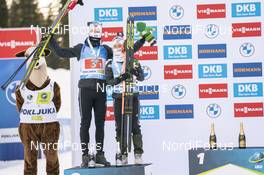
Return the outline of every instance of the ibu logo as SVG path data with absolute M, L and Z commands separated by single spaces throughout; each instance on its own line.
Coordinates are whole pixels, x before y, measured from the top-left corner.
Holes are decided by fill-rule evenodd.
M 235 83 L 234 86 L 234 97 L 263 97 L 263 84 L 261 83 Z
M 219 27 L 217 25 L 213 24 L 210 24 L 206 26 L 205 33 L 206 37 L 211 38 L 209 39 L 213 39 L 216 38 L 219 34 Z
M 201 64 L 199 65 L 198 66 L 199 78 L 226 78 L 227 76 L 227 65 L 225 64 Z
M 120 7 L 116 7 L 118 8 L 95 8 L 94 11 L 94 17 L 95 21 L 106 22 L 114 22 L 123 21 L 123 19 L 122 8 Z
M 253 44 L 249 43 L 245 43 L 241 45 L 240 50 L 240 54 L 245 57 L 249 57 L 253 55 L 255 51 L 255 48 Z
M 261 3 L 259 2 L 250 2 L 246 3 L 233 3 L 232 6 L 232 17 L 246 17 L 261 16 Z
M 164 51 L 163 54 L 164 52 L 164 58 L 165 60 L 176 59 L 192 59 L 192 45 L 168 45 L 163 47 Z
M 152 105 L 148 106 L 140 106 L 140 120 L 158 120 L 160 118 L 159 111 L 159 106 L 157 105 Z

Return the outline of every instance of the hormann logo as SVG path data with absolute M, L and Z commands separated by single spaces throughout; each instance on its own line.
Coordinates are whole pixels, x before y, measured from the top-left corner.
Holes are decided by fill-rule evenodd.
M 226 16 L 226 5 L 224 4 L 203 4 L 201 5 L 197 5 L 197 18 L 199 19 L 216 18 L 225 18 Z
M 262 63 L 260 62 L 256 62 L 254 63 L 234 63 L 233 66 L 233 77 L 262 77 Z
M 194 118 L 194 109 L 193 104 L 187 104 L 183 105 L 165 105 L 165 118 L 168 119 L 187 119 Z
M 246 17 L 261 16 L 261 3 L 259 2 L 249 2 L 245 3 L 233 3 L 232 6 L 232 17 Z
M 168 45 L 163 47 L 164 51 L 163 50 L 164 55 L 164 59 L 166 60 L 177 59 L 192 59 L 192 45 Z
M 159 111 L 159 106 L 157 105 L 142 105 L 144 106 L 140 106 L 140 120 L 158 120 L 160 118 Z
M 163 39 L 165 40 L 169 40 L 186 39 L 192 39 L 192 29 L 190 25 L 175 25 L 171 26 L 165 26 L 164 28 Z
M 32 41 L 22 41 L 10 40 L 12 41 L 4 42 L 0 42 L 0 47 L 8 47 L 12 49 L 13 49 L 17 47 L 29 47 L 34 45 L 34 42 Z
M 192 79 L 193 77 L 193 72 L 192 65 L 165 65 L 164 68 L 164 79 Z
M 134 52 L 134 57 L 139 60 L 158 60 L 158 47 L 156 46 L 145 46 L 141 47 L 141 49 L 135 53 Z
M 112 8 L 95 8 L 94 11 L 94 17 L 95 21 L 106 22 L 115 22 L 122 21 L 123 19 L 122 8 L 120 7 L 114 7 Z
M 261 30 L 262 30 L 261 23 L 259 22 L 254 22 L 252 23 L 236 23 L 232 24 L 232 37 L 255 37 L 260 36 L 262 35 Z
M 234 83 L 234 97 L 263 97 L 263 84 L 261 83 Z
M 102 41 L 105 42 L 111 42 L 114 38 L 115 37 L 120 33 L 123 33 L 123 27 L 106 27 L 102 29 Z
M 226 44 L 207 44 L 205 45 L 198 45 L 198 57 L 199 59 L 214 58 L 226 58 L 227 56 L 227 51 Z
M 142 7 L 130 7 L 128 8 L 128 12 L 130 16 L 134 16 L 134 20 L 137 21 L 144 21 L 153 20 L 157 20 L 157 7 L 155 6 L 144 6 Z
M 22 109 L 20 113 L 24 115 L 43 115 L 52 114 L 56 113 L 56 112 L 55 108 L 49 108 L 45 109 L 37 109 L 39 110 L 35 109 L 31 110 L 33 109 Z
M 226 78 L 227 76 L 227 64 L 199 64 L 198 66 L 199 78 Z
M 234 106 L 234 113 L 235 117 L 263 117 L 263 102 L 258 102 L 256 103 L 235 103 Z
M 200 84 L 199 87 L 199 98 L 227 98 L 228 96 L 228 85 L 226 84 Z

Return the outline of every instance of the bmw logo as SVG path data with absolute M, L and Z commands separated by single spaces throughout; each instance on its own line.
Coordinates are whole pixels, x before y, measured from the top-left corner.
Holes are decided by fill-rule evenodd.
M 43 100 L 47 99 L 48 96 L 47 93 L 43 93 L 41 96 L 41 97 Z
M 207 107 L 206 111 L 208 116 L 212 118 L 218 118 L 221 114 L 221 107 L 217 104 L 211 104 Z
M 240 48 L 240 54 L 245 57 L 249 57 L 253 55 L 255 51 L 254 45 L 250 43 L 245 43 L 241 45 Z
M 219 27 L 217 25 L 213 24 L 210 24 L 206 26 L 205 30 L 205 34 L 208 38 L 212 39 L 216 38 L 219 34 Z
M 143 72 L 144 72 L 144 76 L 145 80 L 147 80 L 151 77 L 152 73 L 150 68 L 147 66 L 142 66 Z
M 172 89 L 172 91 L 171 92 L 173 97 L 177 99 L 182 99 L 186 94 L 186 90 L 184 86 L 180 85 L 175 85 Z
M 181 19 L 184 15 L 184 10 L 181 6 L 177 5 L 175 5 L 171 7 L 170 10 L 170 14 L 171 18 L 172 18 L 176 20 L 177 20 Z
M 16 88 L 20 83 L 20 81 L 15 81 L 11 83 L 10 83 L 8 87 L 7 87 L 5 92 L 6 94 L 6 98 L 9 103 L 13 105 L 16 105 L 16 101 L 15 92 Z

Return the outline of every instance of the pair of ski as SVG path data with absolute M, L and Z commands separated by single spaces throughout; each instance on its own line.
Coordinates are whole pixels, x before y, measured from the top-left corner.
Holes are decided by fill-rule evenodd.
M 121 128 L 121 132 L 120 145 L 122 154 L 126 155 L 126 154 L 131 152 L 132 138 L 132 127 L 133 99 L 133 76 L 131 75 L 131 71 L 132 67 L 131 63 L 133 63 L 134 55 L 134 18 L 133 16 L 129 16 L 127 20 L 127 24 L 126 43 L 126 53 L 125 68 L 125 72 L 129 74 L 130 74 L 129 78 L 122 82 L 123 91 L 122 94 L 122 109 Z
M 31 57 L 33 56 L 32 60 L 29 65 L 25 74 L 20 83 L 19 87 L 23 88 L 26 85 L 33 70 L 38 61 L 43 54 L 49 43 L 51 38 L 54 34 L 59 26 L 60 23 L 64 16 L 65 17 L 67 15 L 70 10 L 74 9 L 74 7 L 78 4 L 82 6 L 83 4 L 82 0 L 68 0 L 60 12 L 51 26 L 50 32 L 47 35 L 41 39 L 41 42 L 37 45 L 35 49 L 25 60 L 18 68 L 9 78 L 1 87 L 4 91 L 5 90 L 19 72 Z

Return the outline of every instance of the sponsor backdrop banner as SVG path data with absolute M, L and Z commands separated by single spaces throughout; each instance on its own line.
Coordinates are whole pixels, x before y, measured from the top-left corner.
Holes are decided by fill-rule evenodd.
M 23 159 L 23 147 L 20 140 L 18 133 L 19 115 L 16 109 L 15 95 L 15 91 L 16 87 L 20 82 L 20 80 L 25 72 L 25 66 L 16 78 L 10 84 L 5 91 L 0 90 L 0 110 L 1 114 L 0 121 L 0 160 L 8 160 Z M 0 79 L 1 86 L 13 72 L 20 66 L 24 59 L 19 58 L 19 59 L 15 57 L 15 54 L 27 48 L 36 44 L 37 40 L 36 33 L 34 30 L 26 29 L 0 29 L 0 68 L 1 72 Z
M 157 39 L 157 46 L 150 46 L 146 43 L 142 49 L 135 53 L 135 58 L 139 59 L 143 67 L 146 80 L 139 85 L 141 103 L 140 114 L 144 143 L 145 152 L 144 156 L 145 162 L 154 163 L 148 170 L 148 174 L 163 175 L 188 175 L 188 148 L 193 147 L 200 147 L 207 146 L 210 132 L 210 124 L 215 123 L 218 146 L 238 146 L 238 138 L 240 121 L 244 123 L 248 146 L 264 146 L 263 132 L 259 132 L 264 125 L 263 110 L 263 45 L 264 41 L 263 34 L 263 2 L 258 0 L 252 1 L 235 0 L 231 1 L 218 0 L 214 1 L 206 0 L 169 0 L 161 1 L 155 0 L 135 1 L 129 0 L 123 1 L 117 0 L 105 1 L 100 0 L 96 1 L 88 1 L 84 7 L 77 9 L 70 14 L 70 46 L 84 42 L 87 36 L 87 21 L 99 21 L 103 23 L 103 43 L 111 46 L 111 41 L 118 32 L 125 31 L 126 21 L 128 13 L 135 16 L 135 22 L 142 21 L 148 23 Z M 78 96 L 79 64 L 76 59 L 71 59 L 72 89 L 72 134 L 73 142 L 80 142 L 79 138 L 80 118 L 78 103 Z M 105 150 L 107 158 L 114 164 L 115 151 L 116 153 L 113 105 L 111 95 L 108 95 L 108 106 L 105 136 Z M 81 161 L 81 150 L 73 151 L 73 165 L 79 165 Z M 94 143 L 94 124 L 91 129 L 92 143 Z M 135 31 L 135 39 L 139 39 L 139 32 Z M 133 161 L 132 154 L 129 161 Z

